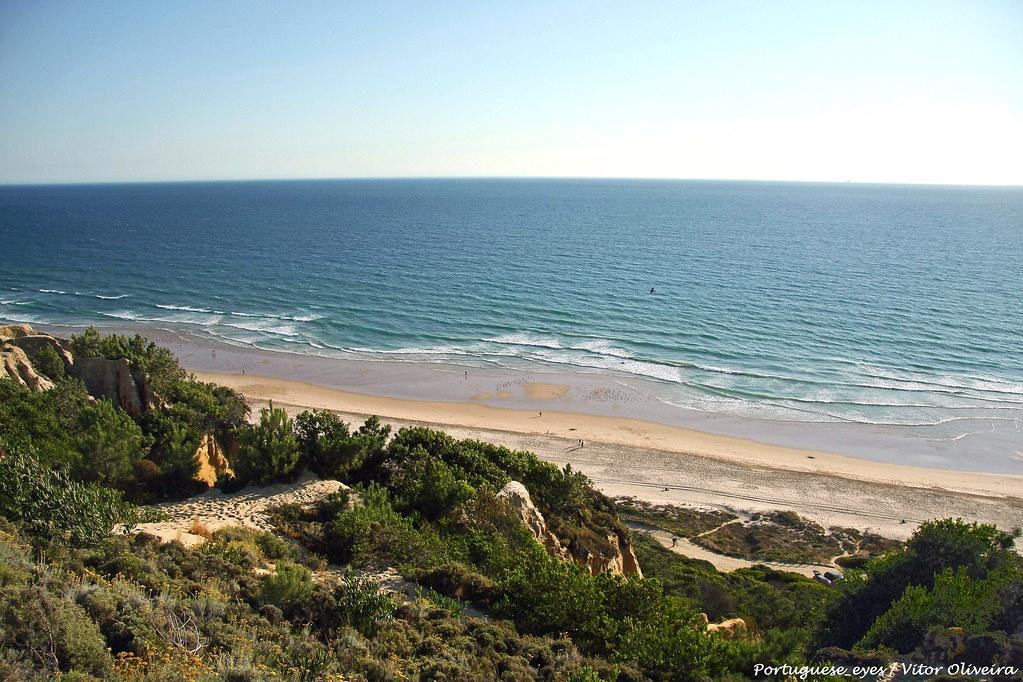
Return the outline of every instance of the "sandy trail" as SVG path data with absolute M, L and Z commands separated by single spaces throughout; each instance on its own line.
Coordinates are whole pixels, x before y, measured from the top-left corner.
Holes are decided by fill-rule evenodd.
M 673 535 L 666 531 L 641 524 L 629 523 L 628 526 L 635 532 L 645 532 L 658 541 L 663 547 L 686 557 L 710 562 L 718 571 L 728 572 L 757 565 L 767 566 L 780 571 L 796 573 L 812 578 L 815 572 L 842 571 L 835 564 L 813 564 L 809 563 L 795 564 L 767 561 L 751 561 L 714 552 L 700 546 L 684 538 L 678 537 L 673 541 Z
M 277 484 L 263 487 L 251 486 L 237 492 L 226 494 L 214 489 L 180 502 L 155 505 L 157 509 L 168 515 L 168 520 L 160 522 L 139 524 L 135 530 L 157 536 L 166 541 L 177 540 L 188 546 L 200 543 L 205 539 L 191 532 L 193 524 L 197 522 L 211 531 L 230 526 L 241 526 L 266 531 L 273 530 L 269 515 L 270 509 L 285 504 L 295 504 L 309 506 L 345 487 L 340 482 L 332 480 L 322 480 L 312 477 L 306 477 L 294 483 Z

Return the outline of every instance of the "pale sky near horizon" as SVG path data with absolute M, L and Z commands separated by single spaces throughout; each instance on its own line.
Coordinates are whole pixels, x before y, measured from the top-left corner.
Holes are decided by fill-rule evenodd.
M 0 183 L 335 177 L 538 176 L 740 179 L 1023 185 L 1023 0 L 985 1 L 709 2 L 171 2 L 0 0 Z

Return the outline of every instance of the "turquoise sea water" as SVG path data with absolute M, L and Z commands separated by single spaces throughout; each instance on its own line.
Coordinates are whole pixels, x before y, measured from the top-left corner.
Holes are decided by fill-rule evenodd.
M 640 386 L 661 401 L 695 410 L 780 421 L 867 423 L 913 429 L 925 440 L 969 441 L 994 432 L 1007 457 L 1023 457 L 1023 189 L 702 182 L 528 180 L 396 180 L 169 184 L 0 188 L 0 318 L 39 323 L 121 325 L 128 323 L 183 329 L 235 343 L 299 353 L 540 370 L 607 373 Z

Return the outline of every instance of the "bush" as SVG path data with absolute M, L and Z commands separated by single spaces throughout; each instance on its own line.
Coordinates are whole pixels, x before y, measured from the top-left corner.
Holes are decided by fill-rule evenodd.
M 122 524 L 129 528 L 151 516 L 123 500 L 120 492 L 93 484 L 74 481 L 62 472 L 47 470 L 32 456 L 19 451 L 5 450 L 0 446 L 0 514 L 10 520 L 21 522 L 30 533 L 53 541 L 77 545 L 93 544 L 108 536 L 116 524 Z
M 2 379 L 0 383 L 0 440 L 11 447 L 31 448 L 45 466 L 69 468 L 77 466 L 83 458 L 75 438 L 79 427 L 78 414 L 89 402 L 89 396 L 80 382 L 73 380 L 60 381 L 50 391 L 34 392 L 10 379 Z
M 102 677 L 109 671 L 111 660 L 106 650 L 106 643 L 98 627 L 79 606 L 38 586 L 27 586 L 20 590 L 6 590 L 0 593 L 0 643 L 3 647 L 23 652 L 36 666 L 53 671 L 80 672 Z
M 61 357 L 51 345 L 44 345 L 39 347 L 30 359 L 34 368 L 39 372 L 43 374 L 53 381 L 58 381 L 65 377 L 66 370 L 64 362 Z
M 415 453 L 419 457 L 405 464 L 393 482 L 394 495 L 400 507 L 407 511 L 416 512 L 431 520 L 436 520 L 452 511 L 455 507 L 473 497 L 475 491 L 468 483 L 457 478 L 453 469 L 441 460 L 429 457 L 425 451 L 419 449 Z
M 275 408 L 271 402 L 269 407 L 261 410 L 259 422 L 240 431 L 240 450 L 233 463 L 236 476 L 243 483 L 251 482 L 266 485 L 277 481 L 293 479 L 297 473 L 300 462 L 299 442 L 293 432 L 293 423 L 284 410 Z
M 262 580 L 260 596 L 261 603 L 274 605 L 286 613 L 303 606 L 312 594 L 314 587 L 309 569 L 289 561 L 280 561 L 274 573 L 264 576 Z
M 73 472 L 80 479 L 115 486 L 125 485 L 133 479 L 133 465 L 145 455 L 152 443 L 128 414 L 117 408 L 108 400 L 100 400 L 83 408 L 78 415 L 78 433 L 76 439 L 78 448 L 84 455 Z
M 455 599 L 466 600 L 479 604 L 490 604 L 500 597 L 500 592 L 495 582 L 457 562 L 447 562 L 433 569 L 419 572 L 416 576 L 417 582 L 435 590 L 441 594 Z
M 346 564 L 352 561 L 364 553 L 370 544 L 372 533 L 372 517 L 363 506 L 353 510 L 339 514 L 328 526 L 326 537 L 326 547 L 328 558 L 335 563 Z
M 339 582 L 333 592 L 333 596 L 343 617 L 344 624 L 354 628 L 366 636 L 374 635 L 380 622 L 391 619 L 395 608 L 394 600 L 381 592 L 378 584 L 368 578 L 356 576 L 350 568 L 339 576 Z
M 840 584 L 840 597 L 831 604 L 815 636 L 816 647 L 834 646 L 849 649 L 875 629 L 863 644 L 892 641 L 888 634 L 911 622 L 917 623 L 912 633 L 899 640 L 898 647 L 910 646 L 921 639 L 920 629 L 929 621 L 927 597 L 939 577 L 949 568 L 966 579 L 983 582 L 998 568 L 1014 572 L 1020 581 L 1019 556 L 1009 550 L 1013 537 L 992 526 L 947 519 L 922 524 L 900 552 L 893 552 L 870 561 L 862 572 L 850 571 L 848 579 Z M 888 619 L 881 618 L 909 591 L 906 601 L 898 606 Z M 960 609 L 958 618 L 970 619 L 973 615 Z M 947 624 L 959 626 L 959 621 Z M 951 585 L 947 577 L 945 585 Z

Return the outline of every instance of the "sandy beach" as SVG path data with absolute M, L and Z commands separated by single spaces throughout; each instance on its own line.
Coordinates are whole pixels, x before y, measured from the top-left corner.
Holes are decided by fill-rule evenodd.
M 782 447 L 631 418 L 577 413 L 551 409 L 524 410 L 483 404 L 493 396 L 482 396 L 474 402 L 409 400 L 368 395 L 279 378 L 219 372 L 195 372 L 198 378 L 232 387 L 244 394 L 256 409 L 270 401 L 293 412 L 306 408 L 330 409 L 355 422 L 376 414 L 396 428 L 415 423 L 442 429 L 458 438 L 475 438 L 531 451 L 552 462 L 570 465 L 588 475 L 608 495 L 629 495 L 654 502 L 735 509 L 742 511 L 793 510 L 824 525 L 840 525 L 872 530 L 888 537 L 906 538 L 922 520 L 948 516 L 993 523 L 1007 530 L 1023 525 L 1023 476 L 940 470 L 863 460 L 821 451 Z M 535 404 L 554 403 L 569 390 L 564 385 L 524 382 L 520 388 Z

